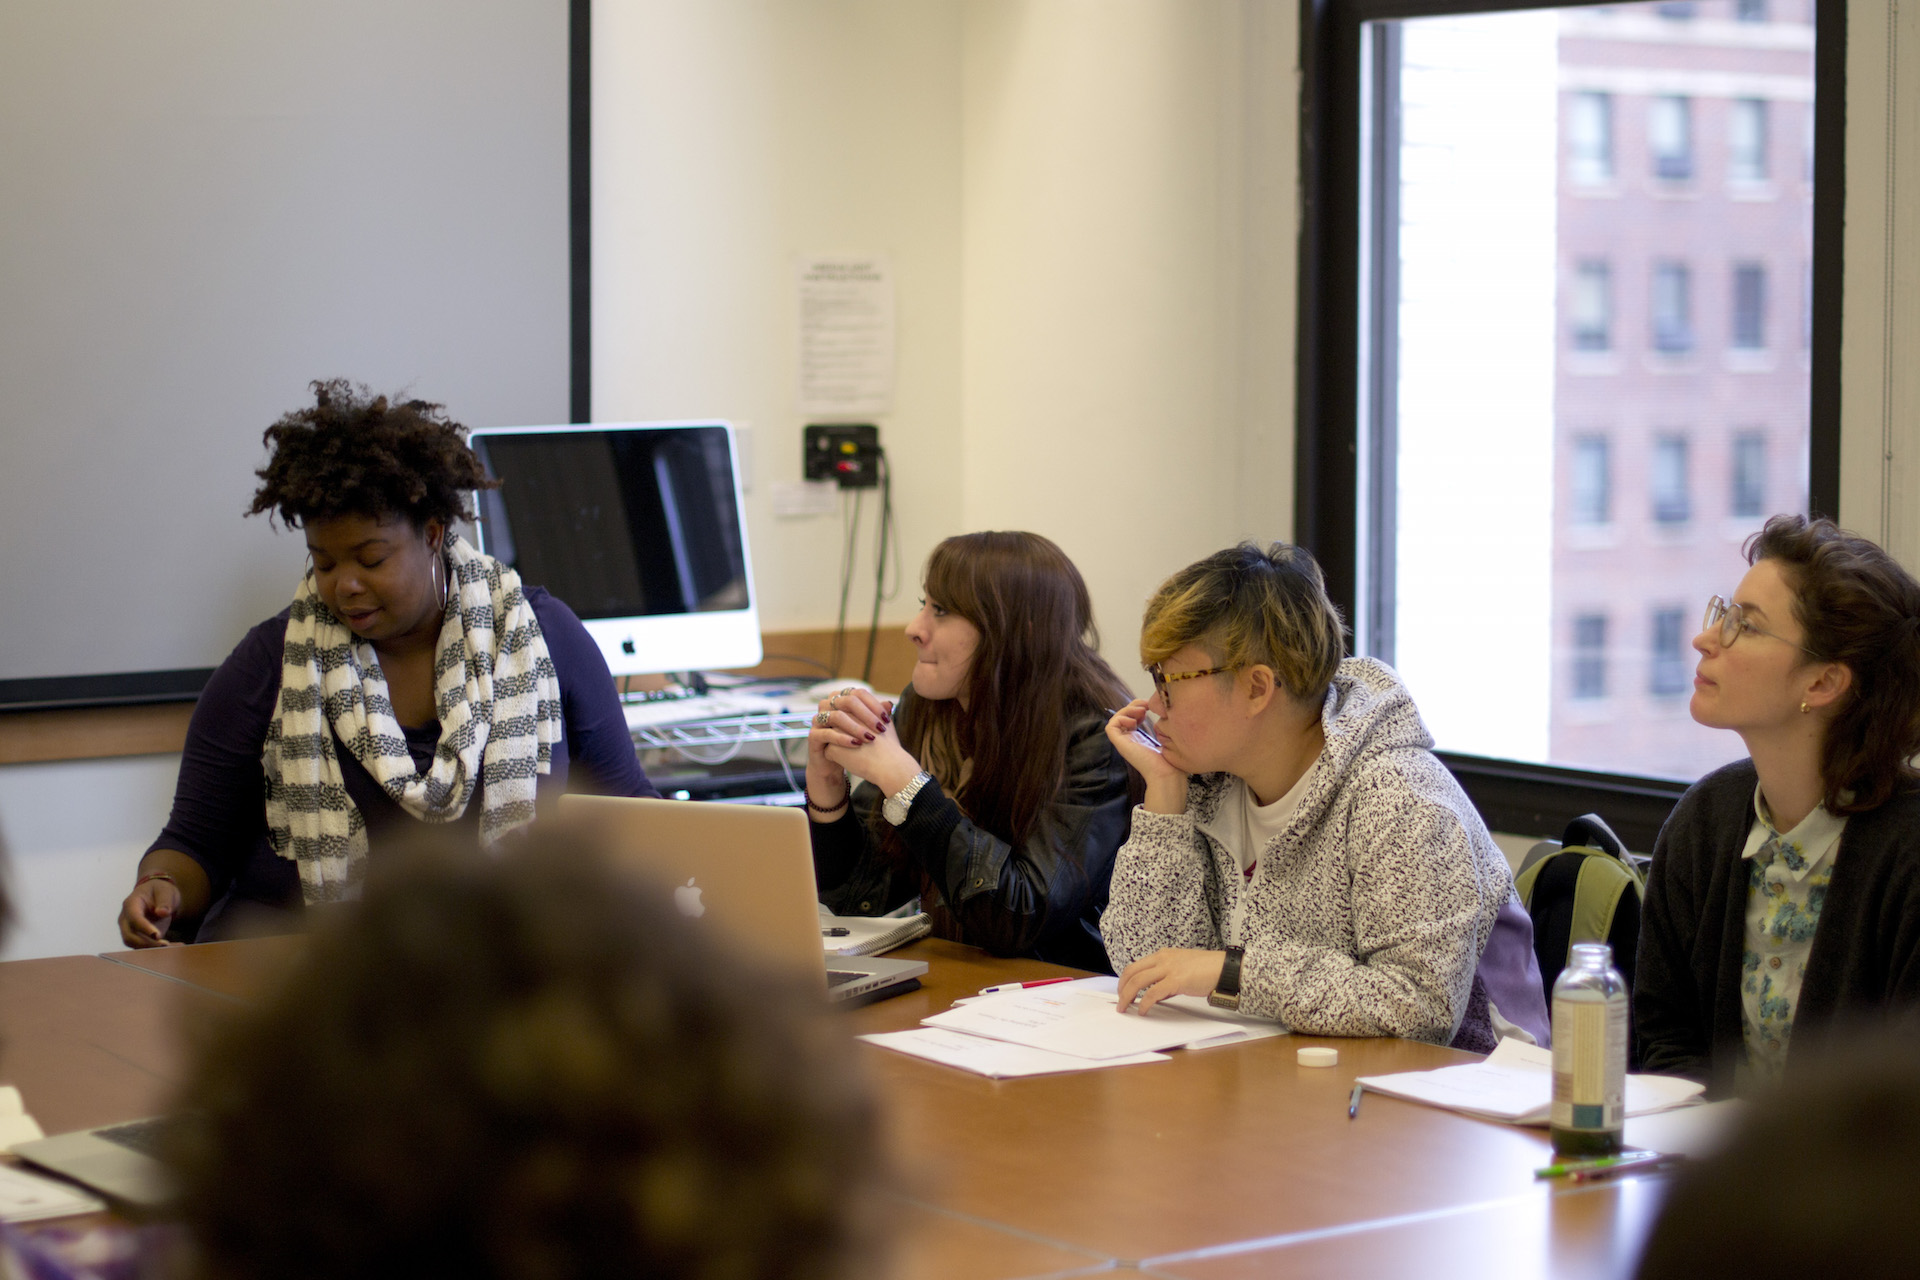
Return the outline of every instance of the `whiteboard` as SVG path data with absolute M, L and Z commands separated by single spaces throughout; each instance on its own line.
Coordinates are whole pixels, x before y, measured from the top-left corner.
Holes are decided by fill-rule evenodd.
M 302 569 L 302 537 L 244 513 L 264 460 L 261 433 L 280 414 L 310 402 L 309 380 L 337 376 L 447 404 L 454 418 L 471 426 L 566 420 L 569 406 L 568 5 L 517 0 L 167 0 L 10 0 L 0 7 L 0 475 L 0 703 L 11 681 L 214 667 L 250 626 L 283 608 Z

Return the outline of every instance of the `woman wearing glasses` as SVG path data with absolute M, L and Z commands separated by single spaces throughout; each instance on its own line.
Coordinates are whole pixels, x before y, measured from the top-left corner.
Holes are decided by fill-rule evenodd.
M 1146 779 L 1146 795 L 1116 865 L 1104 932 L 1120 981 L 1121 1006 L 1145 1009 L 1173 994 L 1199 996 L 1315 1034 L 1405 1037 L 1486 1052 L 1505 1034 L 1547 1044 L 1549 1027 L 1530 923 L 1519 903 L 1507 863 L 1464 794 L 1431 751 L 1432 740 L 1394 671 L 1373 659 L 1344 659 L 1344 627 L 1310 555 L 1294 546 L 1244 543 L 1208 558 L 1170 577 L 1147 605 L 1140 649 L 1156 684 L 1152 698 L 1130 702 L 1109 721 L 1107 736 Z M 1153 746 L 1139 736 L 1149 709 L 1158 715 Z
M 905 629 L 917 652 L 911 688 L 896 710 L 867 691 L 851 687 L 822 702 L 809 741 L 806 789 L 820 899 L 839 915 L 882 915 L 917 897 L 934 919 L 936 933 L 1005 955 L 1027 955 L 1080 968 L 1106 970 L 1099 928 L 1115 853 L 1125 839 L 1135 788 L 1129 771 L 1104 734 L 1108 711 L 1131 695 L 1098 653 L 1089 595 L 1078 570 L 1056 544 L 1029 532 L 986 532 L 948 538 L 928 558 L 922 610 Z M 865 781 L 849 790 L 849 773 Z
M 1920 1004 L 1920 782 L 1909 761 L 1920 748 L 1920 585 L 1880 548 L 1823 520 L 1776 515 L 1747 544 L 1748 569 L 1730 602 L 1714 596 L 1693 647 L 1701 654 L 1689 710 L 1696 722 L 1740 734 L 1750 758 L 1710 773 L 1684 794 L 1657 839 L 1644 908 L 1633 1009 L 1644 1067 L 1703 1079 L 1720 1095 L 1777 1078 L 1794 1045 L 1814 1039 L 1824 1027 Z

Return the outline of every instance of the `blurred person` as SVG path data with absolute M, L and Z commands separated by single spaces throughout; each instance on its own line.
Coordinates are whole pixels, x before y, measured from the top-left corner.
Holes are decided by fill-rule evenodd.
M 1750 756 L 1699 779 L 1678 802 L 1656 841 L 1644 904 L 1634 999 L 1635 1024 L 1644 1069 L 1699 1078 L 1718 1096 L 1772 1082 L 1792 1059 L 1792 1047 L 1840 1017 L 1874 1016 L 1920 1004 L 1920 778 L 1909 761 L 1920 748 L 1920 585 L 1881 548 L 1824 520 L 1780 514 L 1746 543 L 1747 571 L 1729 601 L 1713 596 L 1694 646 L 1700 655 L 1689 712 L 1698 723 L 1739 733 Z
M 1486 1053 L 1505 1035 L 1546 1045 L 1550 1032 L 1530 920 L 1519 902 L 1508 863 L 1451 773 L 1432 754 L 1433 741 L 1398 675 L 1378 660 L 1345 658 L 1345 628 L 1312 556 L 1294 545 L 1241 543 L 1170 576 L 1147 604 L 1139 648 L 1156 690 L 1122 707 L 1107 726 L 1108 737 L 1146 779 L 1146 794 L 1118 859 L 1104 928 L 1123 1008 L 1144 1011 L 1173 994 L 1199 996 L 1313 1035 L 1404 1037 Z M 1152 711 L 1157 746 L 1136 737 Z
M 441 846 L 375 870 L 364 898 L 321 921 L 297 969 L 269 998 L 218 1028 L 202 1043 L 181 1098 L 171 1154 L 199 1280 L 383 1275 L 511 1280 L 601 1277 L 846 1277 L 875 1271 L 887 1164 L 880 1151 L 877 1110 L 845 1027 L 831 1020 L 818 993 L 791 976 L 744 968 L 636 879 L 607 868 L 588 837 L 566 826 L 534 832 L 499 859 Z
M 1909 1030 L 1898 1034 L 1883 1032 L 1848 1043 L 1833 1042 L 1788 1064 L 1782 1084 L 1757 1096 L 1740 1117 L 1728 1144 L 1707 1159 L 1682 1167 L 1665 1201 L 1639 1265 L 1638 1280 L 1803 1280 L 1818 1275 L 1859 1280 L 1904 1280 L 1920 1274 L 1920 1181 L 1911 1154 L 1920 1147 L 1920 1041 Z M 1765 1180 L 1781 1174 L 1789 1180 L 1776 1197 L 1764 1194 Z
M 210 678 L 192 717 L 170 818 L 143 857 L 118 921 L 123 942 L 137 948 L 296 928 L 304 906 L 352 897 L 380 844 L 423 823 L 455 827 L 483 846 L 530 822 L 563 790 L 630 796 L 656 796 L 637 759 L 606 661 L 571 609 L 452 532 L 456 519 L 472 520 L 468 494 L 495 486 L 441 405 L 376 397 L 344 381 L 314 382 L 315 404 L 279 418 L 263 436 L 271 451 L 249 511 L 303 530 L 310 561 L 288 609 L 253 628 Z
M 1108 712 L 1132 695 L 1100 655 L 1090 598 L 1081 575 L 1059 546 L 1032 532 L 982 532 L 947 538 L 928 557 L 921 610 L 905 629 L 917 652 L 911 687 L 896 709 L 870 692 L 853 686 L 821 702 L 809 740 L 806 789 L 820 899 L 839 915 L 883 915 L 918 897 L 939 935 L 1005 955 L 1028 955 L 1063 965 L 1105 972 L 1108 963 L 1099 931 L 1115 854 L 1124 840 L 1137 783 L 1103 731 Z M 865 781 L 850 791 L 849 772 Z

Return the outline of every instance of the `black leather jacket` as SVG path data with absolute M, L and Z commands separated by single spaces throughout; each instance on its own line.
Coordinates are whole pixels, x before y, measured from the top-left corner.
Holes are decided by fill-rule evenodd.
M 921 874 L 928 883 L 922 906 L 933 915 L 938 933 L 1003 956 L 1022 955 L 1098 972 L 1111 972 L 1099 931 L 1116 854 L 1127 838 L 1134 799 L 1129 790 L 1129 770 L 1104 734 L 1106 716 L 1091 711 L 1069 720 L 1065 783 L 1026 841 L 1018 846 L 975 825 L 934 779 L 919 791 L 899 832 L 914 866 L 892 864 L 875 842 L 870 825 L 884 798 L 873 784 L 862 782 L 853 791 L 848 814 L 836 822 L 811 826 L 817 885 L 821 901 L 838 915 L 880 915 L 898 907 L 922 891 Z M 911 694 L 900 710 L 911 714 Z

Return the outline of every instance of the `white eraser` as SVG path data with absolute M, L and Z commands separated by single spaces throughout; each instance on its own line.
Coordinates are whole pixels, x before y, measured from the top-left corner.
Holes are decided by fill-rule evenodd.
M 1329 1047 L 1313 1046 L 1298 1049 L 1296 1056 L 1298 1065 L 1308 1067 L 1329 1067 L 1337 1065 L 1339 1060 L 1338 1050 Z

